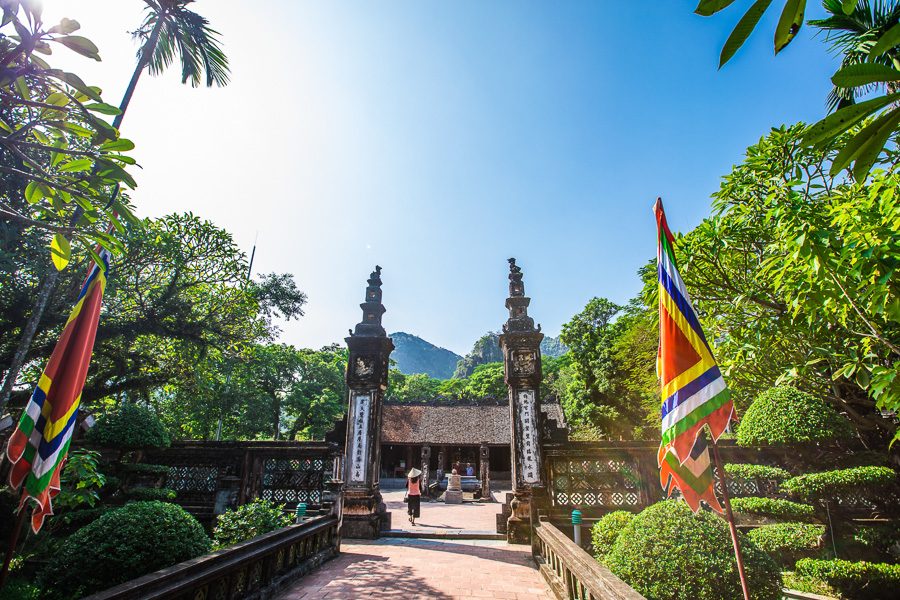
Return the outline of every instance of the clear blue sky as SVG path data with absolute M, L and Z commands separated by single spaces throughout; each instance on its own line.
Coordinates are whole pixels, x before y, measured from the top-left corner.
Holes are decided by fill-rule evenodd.
M 552 335 L 594 295 L 624 302 L 640 289 L 635 271 L 656 253 L 652 201 L 662 195 L 674 230 L 686 231 L 709 213 L 709 196 L 746 148 L 775 125 L 820 118 L 835 61 L 810 27 L 777 59 L 771 54 L 776 5 L 738 56 L 720 72 L 716 67 L 720 47 L 749 2 L 741 1 L 711 20 L 692 15 L 695 2 L 390 1 L 382 2 L 198 0 L 193 6 L 220 30 L 233 67 L 233 83 L 225 89 L 196 90 L 180 85 L 177 69 L 163 77 L 141 81 L 122 133 L 136 142 L 140 186 L 133 196 L 142 216 L 190 210 L 228 229 L 248 252 L 258 231 L 256 271 L 291 272 L 310 298 L 306 317 L 285 327 L 283 341 L 313 347 L 340 340 L 359 319 L 366 277 L 376 262 L 384 268 L 385 327 L 412 333 L 463 354 L 484 331 L 499 328 L 505 317 L 507 257 L 519 258 L 535 319 Z M 46 0 L 47 15 L 76 17 L 100 47 L 104 63 L 68 62 L 116 104 L 134 63 L 134 47 L 126 33 L 140 22 L 141 0 Z M 822 14 L 816 0 L 810 0 L 810 17 Z

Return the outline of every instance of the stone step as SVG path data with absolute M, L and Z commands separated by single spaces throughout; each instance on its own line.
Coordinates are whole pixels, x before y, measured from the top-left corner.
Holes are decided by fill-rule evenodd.
M 459 540 L 463 539 L 470 540 L 506 540 L 506 535 L 490 531 L 468 530 L 429 530 L 392 529 L 380 532 L 382 537 L 399 538 L 424 539 Z

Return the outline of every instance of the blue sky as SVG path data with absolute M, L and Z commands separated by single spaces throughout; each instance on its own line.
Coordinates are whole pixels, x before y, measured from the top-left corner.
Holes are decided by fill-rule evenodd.
M 746 148 L 775 125 L 820 118 L 835 62 L 810 27 L 776 59 L 771 43 L 779 2 L 733 61 L 718 72 L 717 59 L 722 44 L 749 2 L 741 1 L 712 19 L 692 15 L 694 3 L 681 1 L 580 2 L 464 1 L 345 2 L 200 0 L 193 6 L 220 30 L 233 68 L 233 82 L 225 89 L 199 90 L 180 85 L 177 69 L 160 78 L 143 78 L 123 126 L 123 135 L 135 141 L 139 187 L 132 196 L 140 214 L 152 216 L 189 210 L 227 228 L 248 252 L 258 233 L 256 272 L 291 272 L 310 299 L 304 319 L 284 325 L 283 341 L 314 348 L 342 338 L 357 321 L 367 275 L 376 262 L 384 268 L 385 327 L 413 333 L 463 355 L 484 331 L 498 328 L 505 319 L 506 259 L 514 255 L 523 269 L 535 319 L 552 335 L 594 295 L 624 303 L 640 289 L 635 271 L 655 254 L 654 198 L 663 196 L 672 229 L 687 231 L 709 213 L 709 196 Z M 75 17 L 100 48 L 103 64 L 60 58 L 117 104 L 134 64 L 134 47 L 126 32 L 140 23 L 141 0 L 45 0 L 46 15 Z M 810 16 L 820 16 L 821 7 L 810 0 Z

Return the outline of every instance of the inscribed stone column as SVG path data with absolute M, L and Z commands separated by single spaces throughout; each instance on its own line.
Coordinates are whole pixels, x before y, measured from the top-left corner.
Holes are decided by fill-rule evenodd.
M 423 445 L 421 449 L 421 471 L 422 469 L 421 481 L 425 483 L 423 489 L 427 490 L 430 473 L 431 448 L 427 445 Z
M 379 487 L 380 449 L 383 397 L 387 387 L 389 355 L 395 347 L 380 323 L 385 309 L 382 303 L 380 267 L 376 266 L 368 281 L 365 300 L 362 304 L 363 319 L 345 340 L 349 350 L 346 378 L 349 395 L 349 406 L 347 416 L 347 435 L 345 449 L 345 483 L 342 536 L 350 538 L 374 539 L 379 537 L 381 529 L 390 529 L 390 516 L 383 502 Z
M 506 302 L 509 316 L 499 340 L 504 362 L 504 373 L 509 392 L 511 424 L 512 482 L 514 496 L 510 505 L 511 513 L 507 523 L 508 543 L 531 544 L 531 505 L 533 497 L 543 487 L 540 439 L 542 414 L 540 408 L 541 361 L 540 344 L 544 336 L 526 311 L 531 299 L 525 296 L 522 271 L 515 263 L 515 258 L 510 258 L 509 296 Z
M 493 501 L 490 489 L 490 462 L 489 458 L 490 454 L 490 449 L 486 442 L 483 442 L 480 447 L 480 457 L 479 472 L 482 489 L 482 498 L 488 501 Z

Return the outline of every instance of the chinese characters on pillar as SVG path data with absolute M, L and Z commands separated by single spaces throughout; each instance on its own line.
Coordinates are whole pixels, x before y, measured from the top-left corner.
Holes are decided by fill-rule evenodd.
M 521 426 L 520 446 L 521 450 L 521 478 L 524 483 L 535 484 L 540 484 L 539 457 L 540 448 L 536 417 L 535 394 L 533 390 L 519 390 L 516 397 L 516 405 Z
M 367 441 L 371 396 L 367 394 L 359 394 L 353 396 L 352 409 L 352 427 L 351 432 L 352 438 L 350 462 L 350 483 L 358 483 L 362 484 L 366 483 L 367 461 Z

